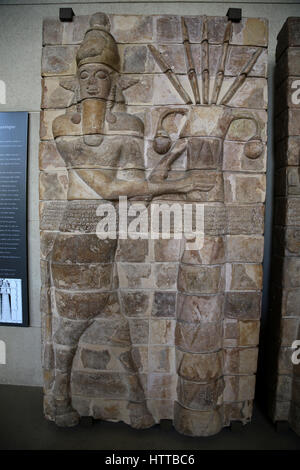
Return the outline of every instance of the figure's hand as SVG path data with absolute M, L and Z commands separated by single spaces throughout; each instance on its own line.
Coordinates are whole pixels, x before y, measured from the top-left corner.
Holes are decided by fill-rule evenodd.
M 193 191 L 198 191 L 205 192 L 209 191 L 214 187 L 215 183 L 215 177 L 213 176 L 203 175 L 199 175 L 199 173 L 196 174 L 192 172 L 192 173 L 187 176 L 181 180 L 179 181 L 181 188 L 181 192 L 185 192 L 185 193 Z
M 187 145 L 186 139 L 178 139 L 171 149 L 169 153 L 177 154 L 181 155 L 180 154 L 186 149 Z
M 149 177 L 149 181 L 154 182 L 158 182 L 162 181 L 168 177 L 168 173 L 172 165 L 176 159 L 178 159 L 185 150 L 187 146 L 187 143 L 185 139 L 178 139 L 167 154 L 162 158 L 154 169 L 151 173 Z

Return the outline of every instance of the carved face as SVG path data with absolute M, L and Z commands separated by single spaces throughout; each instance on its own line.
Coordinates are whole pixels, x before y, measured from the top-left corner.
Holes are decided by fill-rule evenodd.
M 79 77 L 80 91 L 81 99 L 90 98 L 94 98 L 107 99 L 109 95 L 111 87 L 112 81 L 112 76 L 113 70 L 109 67 L 103 64 L 84 64 L 79 69 Z

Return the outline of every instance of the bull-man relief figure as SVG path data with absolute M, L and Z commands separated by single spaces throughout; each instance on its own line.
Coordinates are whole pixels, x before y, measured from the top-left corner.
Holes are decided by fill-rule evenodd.
M 148 47 L 155 62 L 166 76 L 183 101 L 181 106 L 167 106 L 158 110 L 153 121 L 153 141 L 145 141 L 143 116 L 128 112 L 121 84 L 120 57 L 117 43 L 111 34 L 109 18 L 103 12 L 91 16 L 90 25 L 77 51 L 76 58 L 79 93 L 76 109 L 59 116 L 53 122 L 53 134 L 57 149 L 68 170 L 68 192 L 64 213 L 58 230 L 53 237 L 48 261 L 51 296 L 51 349 L 53 357 L 53 367 L 45 389 L 45 415 L 62 427 L 76 425 L 82 416 L 125 422 L 137 428 L 148 428 L 163 419 L 172 419 L 177 430 L 190 435 L 209 435 L 218 432 L 224 426 L 224 308 L 226 248 L 226 223 L 205 236 L 204 246 L 198 250 L 188 250 L 185 239 L 155 240 L 126 240 L 121 237 L 101 239 L 96 234 L 97 208 L 100 203 L 110 203 L 117 209 L 121 195 L 128 198 L 128 204 L 134 201 L 165 201 L 214 203 L 225 219 L 224 178 L 222 173 L 224 141 L 237 121 L 244 121 L 253 130 L 244 146 L 244 158 L 250 161 L 259 158 L 263 152 L 260 124 L 249 111 L 230 108 L 228 103 L 242 85 L 260 56 L 262 49 L 258 47 L 239 75 L 220 99 L 231 29 L 229 21 L 223 39 L 219 67 L 213 88 L 209 91 L 208 44 L 207 20 L 203 18 L 203 73 L 200 87 L 195 71 L 186 23 L 182 18 L 182 36 L 191 96 L 186 91 L 155 45 Z M 150 146 L 156 157 L 156 163 L 150 171 L 144 161 Z M 241 407 L 241 420 L 246 422 L 252 414 L 246 401 Z M 176 127 L 177 134 L 169 130 Z

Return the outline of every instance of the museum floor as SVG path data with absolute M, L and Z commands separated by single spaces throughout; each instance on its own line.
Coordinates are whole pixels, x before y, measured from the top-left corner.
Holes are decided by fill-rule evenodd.
M 101 450 L 136 450 L 140 449 L 163 450 L 176 450 L 195 449 L 215 450 L 219 449 L 234 450 L 250 449 L 273 450 L 293 450 L 300 449 L 300 438 L 288 428 L 277 432 L 272 424 L 256 406 L 252 423 L 245 427 L 234 430 L 224 429 L 218 435 L 207 438 L 191 438 L 180 435 L 173 428 L 166 430 L 157 425 L 149 430 L 135 430 L 122 423 L 95 422 L 91 427 L 80 426 L 69 429 L 58 428 L 52 423 L 46 421 L 42 414 L 42 389 L 35 387 L 0 385 L 0 450 L 7 450 L 21 449 L 26 450 Z

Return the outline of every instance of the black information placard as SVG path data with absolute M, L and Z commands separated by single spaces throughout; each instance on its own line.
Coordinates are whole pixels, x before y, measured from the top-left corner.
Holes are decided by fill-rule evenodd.
M 0 119 L 0 325 L 28 326 L 28 297 L 27 274 L 27 149 L 28 127 L 28 112 L 0 112 Z

